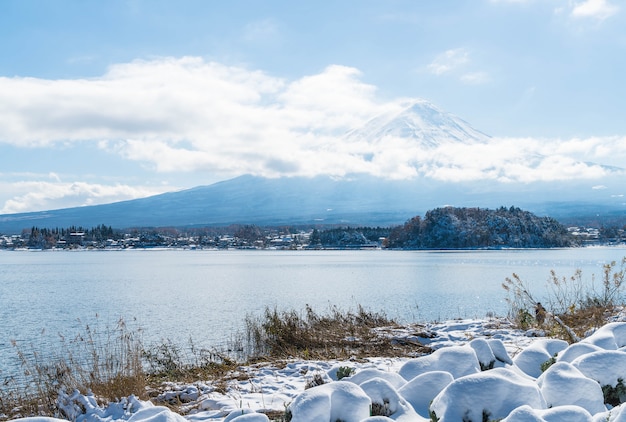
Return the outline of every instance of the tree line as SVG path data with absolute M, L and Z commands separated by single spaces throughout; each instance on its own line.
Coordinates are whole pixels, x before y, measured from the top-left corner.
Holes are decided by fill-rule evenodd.
M 444 207 L 431 210 L 424 215 L 411 218 L 402 225 L 390 227 L 293 227 L 289 226 L 275 227 L 261 227 L 253 225 L 234 225 L 222 227 L 168 228 L 135 228 L 122 232 L 104 224 L 88 229 L 78 226 L 51 229 L 34 227 L 28 233 L 26 229 L 22 235 L 27 247 L 44 249 L 64 244 L 69 246 L 85 244 L 102 245 L 109 239 L 118 240 L 127 237 L 133 239 L 131 246 L 176 246 L 192 242 L 201 247 L 269 247 L 274 245 L 273 240 L 278 238 L 286 240 L 278 246 L 297 248 L 355 248 L 380 247 L 394 249 L 461 249 L 484 248 L 537 248 L 568 247 L 580 245 L 580 238 L 570 233 L 566 227 L 551 217 L 540 217 L 516 207 L 501 207 L 496 209 Z M 625 239 L 624 226 L 599 228 L 599 239 Z M 231 237 L 228 243 L 223 242 L 224 236 Z
M 80 226 L 72 226 L 65 228 L 41 228 L 34 226 L 30 229 L 30 233 L 23 233 L 22 235 L 28 239 L 26 243 L 28 247 L 46 249 L 53 247 L 60 242 L 66 242 L 67 244 L 80 243 L 86 240 L 89 241 L 100 242 L 109 239 L 118 239 L 122 236 L 121 232 L 114 230 L 112 227 L 101 224 L 101 225 L 87 229 Z
M 346 227 L 342 228 L 322 229 L 323 230 L 314 229 L 311 234 L 309 241 L 309 247 L 314 248 L 318 247 L 323 248 L 328 248 L 332 247 L 339 248 L 362 248 L 368 246 L 379 246 L 380 242 L 389 235 L 391 229 L 378 227 Z

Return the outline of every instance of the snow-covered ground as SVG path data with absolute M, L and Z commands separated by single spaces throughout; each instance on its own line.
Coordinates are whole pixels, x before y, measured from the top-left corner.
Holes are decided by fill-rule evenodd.
M 373 358 L 362 361 L 294 361 L 281 364 L 259 364 L 244 367 L 225 385 L 199 381 L 191 385 L 168 384 L 163 388 L 153 402 L 141 401 L 133 397 L 102 407 L 97 405 L 95 398 L 77 393 L 60 396 L 59 402 L 67 417 L 82 422 L 109 422 L 118 421 L 139 422 L 268 421 L 267 413 L 288 413 L 292 422 L 421 421 L 467 421 L 502 420 L 507 422 L 566 421 L 626 421 L 626 405 L 617 405 L 626 398 L 626 338 L 626 322 L 622 319 L 599 328 L 578 343 L 569 345 L 564 341 L 542 337 L 540 331 L 522 331 L 514 329 L 502 320 L 458 320 L 421 326 L 419 331 L 411 328 L 382 331 L 396 341 L 419 341 L 435 349 L 432 354 L 410 358 Z M 177 414 L 165 406 L 167 402 L 183 404 Z M 613 406 L 605 403 L 603 390 L 612 391 Z M 51 418 L 25 418 L 29 422 L 52 422 Z M 352 371 L 352 375 L 338 380 L 338 371 L 342 374 Z

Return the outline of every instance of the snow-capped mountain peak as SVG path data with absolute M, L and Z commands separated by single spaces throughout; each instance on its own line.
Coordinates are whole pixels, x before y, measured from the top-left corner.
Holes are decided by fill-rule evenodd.
M 365 139 L 376 142 L 392 137 L 397 138 L 412 139 L 418 142 L 425 148 L 433 148 L 445 143 L 484 143 L 489 141 L 489 136 L 475 129 L 468 123 L 456 116 L 442 110 L 426 100 L 420 99 L 410 100 L 400 111 L 385 113 L 374 117 L 361 127 L 348 132 L 345 136 L 346 140 L 353 141 Z

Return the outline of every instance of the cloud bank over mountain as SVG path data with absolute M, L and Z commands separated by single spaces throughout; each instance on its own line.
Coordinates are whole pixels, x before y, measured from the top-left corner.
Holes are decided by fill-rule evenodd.
M 591 186 L 614 171 L 609 166 L 619 166 L 626 162 L 626 136 L 562 139 L 492 138 L 424 100 L 404 98 L 382 98 L 375 86 L 363 82 L 361 72 L 352 66 L 330 65 L 318 73 L 291 80 L 275 77 L 262 71 L 226 65 L 196 57 L 171 58 L 165 57 L 113 65 L 103 76 L 86 79 L 50 79 L 15 77 L 0 77 L 0 110 L 4 123 L 0 128 L 0 143 L 19 149 L 62 151 L 85 145 L 122 161 L 137 163 L 160 174 L 209 173 L 223 179 L 243 174 L 267 177 L 329 175 L 339 177 L 359 173 L 394 179 L 429 178 L 439 181 L 495 181 L 503 183 L 525 183 L 588 179 Z M 7 213 L 49 208 L 64 198 L 74 198 L 70 205 L 85 205 L 139 197 L 170 190 L 173 186 L 146 186 L 117 183 L 66 182 L 50 177 L 45 180 L 20 181 L 11 185 L 14 195 L 5 200 L 0 212 Z M 384 121 L 392 126 L 386 133 L 372 127 L 373 122 Z M 410 121 L 404 115 L 417 105 L 424 105 L 423 109 L 414 111 Z M 465 132 L 454 135 L 459 120 Z M 464 52 L 454 52 L 458 62 L 464 60 Z M 20 182 L 29 192 L 19 194 Z M 432 71 L 446 72 L 444 64 Z
M 437 2 L 382 2 L 342 1 L 250 3 L 189 0 L 184 8 L 174 2 L 134 1 L 82 2 L 78 8 L 52 2 L 37 4 L 10 0 L 0 20 L 0 112 L 0 213 L 21 212 L 103 203 L 215 183 L 244 174 L 268 177 L 329 175 L 336 178 L 357 173 L 396 180 L 477 181 L 504 189 L 509 185 L 577 180 L 588 186 L 613 186 L 602 176 L 625 164 L 623 112 L 626 97 L 624 28 L 626 24 L 625 6 L 618 0 L 492 0 Z M 492 138 L 478 145 L 430 145 L 393 131 L 382 136 L 364 133 L 374 121 L 400 115 L 420 98 L 458 116 Z M 347 134 L 356 132 L 367 135 L 361 140 Z

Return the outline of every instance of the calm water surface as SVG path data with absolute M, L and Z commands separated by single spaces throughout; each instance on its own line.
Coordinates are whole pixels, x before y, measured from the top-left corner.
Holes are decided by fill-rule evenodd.
M 502 282 L 515 271 L 539 296 L 543 291 L 551 269 L 564 276 L 570 276 L 579 267 L 590 283 L 592 274 L 601 275 L 603 264 L 626 257 L 626 248 L 600 248 L 549 250 L 449 251 L 205 251 L 159 250 L 44 252 L 14 251 L 0 252 L 0 371 L 15 355 L 10 345 L 11 339 L 45 348 L 47 343 L 58 343 L 58 332 L 70 337 L 88 324 L 111 327 L 121 317 L 143 330 L 144 342 L 170 340 L 178 344 L 187 344 L 190 337 L 201 346 L 220 346 L 242 327 L 246 314 L 259 315 L 267 307 L 300 310 L 307 304 L 323 314 L 332 304 L 344 309 L 355 309 L 359 304 L 372 311 L 381 311 L 403 322 L 440 320 L 460 317 L 481 318 L 488 314 L 505 315 L 507 310 Z

